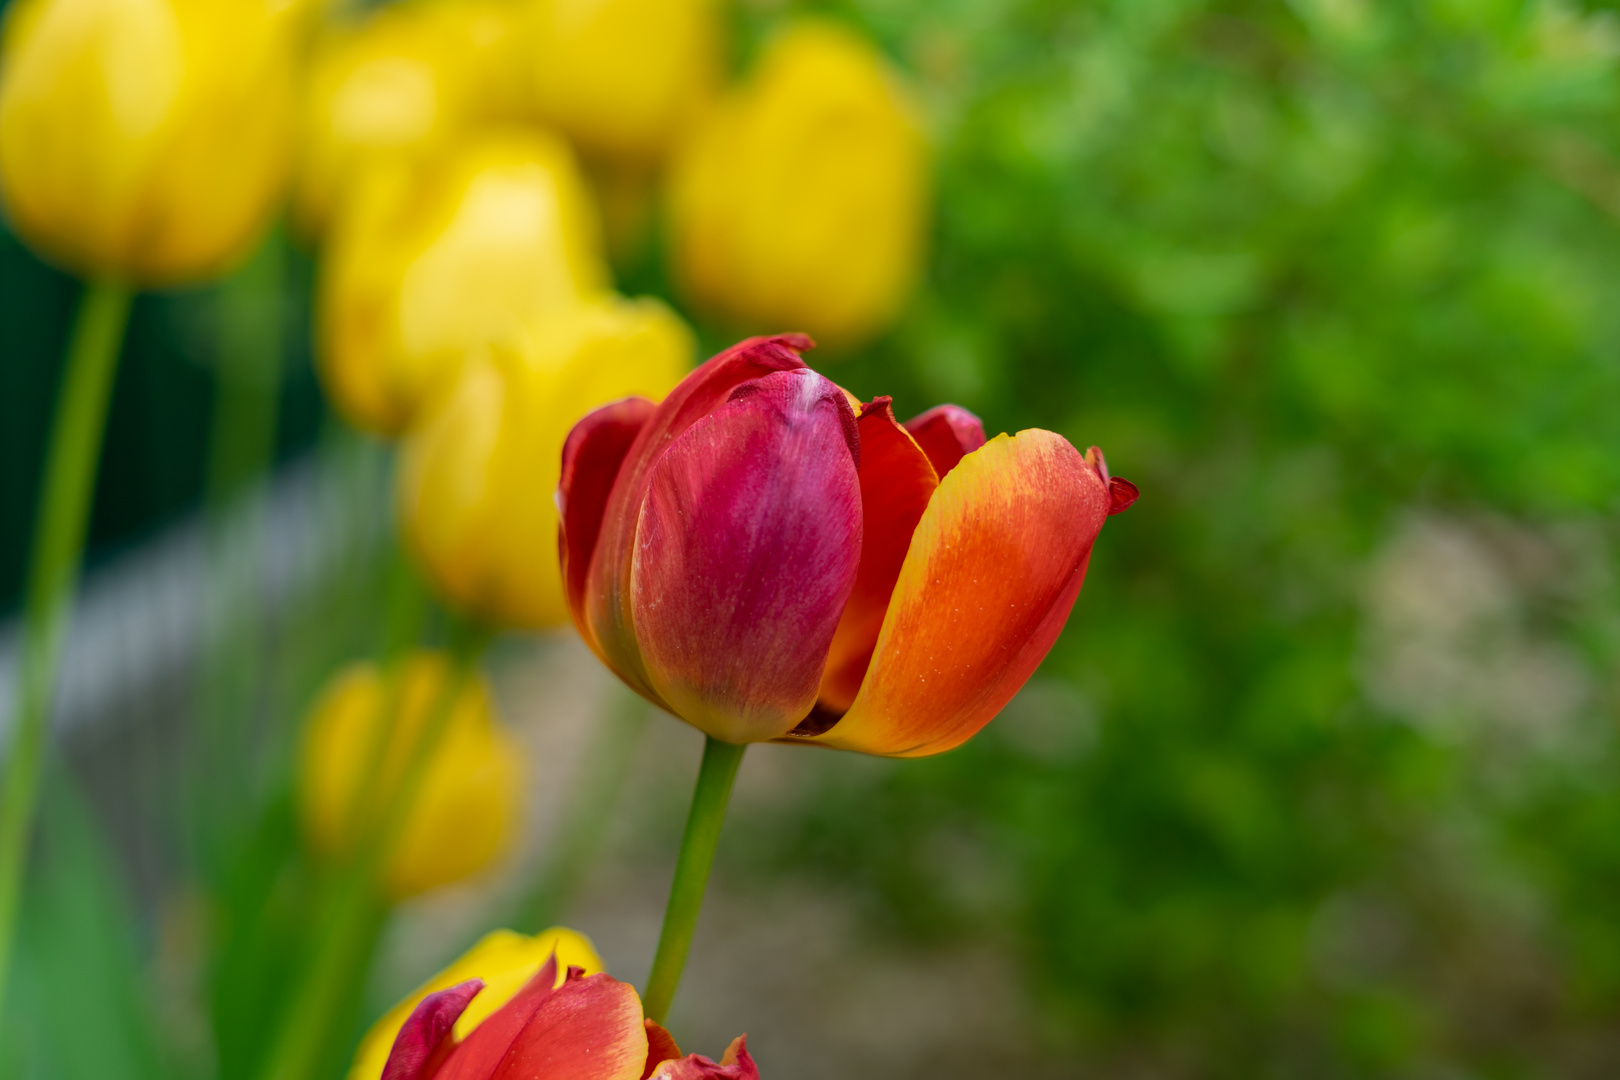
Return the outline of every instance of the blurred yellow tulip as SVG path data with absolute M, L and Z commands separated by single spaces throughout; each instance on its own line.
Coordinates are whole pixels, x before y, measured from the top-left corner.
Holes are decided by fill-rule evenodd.
M 315 849 L 330 857 L 341 857 L 353 847 L 355 829 L 362 820 L 372 820 L 396 798 L 418 739 L 438 710 L 452 666 L 441 653 L 417 652 L 387 674 L 370 664 L 356 664 L 338 674 L 312 709 L 306 723 L 300 763 L 300 803 L 305 829 Z M 521 772 L 520 749 L 495 720 L 492 694 L 481 676 L 474 675 L 462 688 L 383 869 L 383 890 L 399 899 L 466 878 L 485 867 L 505 849 L 517 821 Z
M 42 254 L 83 275 L 138 285 L 167 284 L 216 276 L 246 254 L 283 194 L 291 150 L 294 107 L 294 20 L 280 17 L 267 0 L 17 0 L 9 10 L 0 64 L 0 192 L 13 228 Z
M 748 81 L 719 106 L 677 157 L 670 187 L 673 267 L 684 290 L 700 307 L 749 331 L 803 330 L 825 343 L 851 344 L 882 330 L 896 318 L 918 271 L 927 206 L 927 154 L 922 134 L 885 61 L 867 41 L 834 25 L 812 22 L 794 25 L 768 47 Z
M 721 32 L 718 0 L 531 0 L 533 23 L 528 55 L 535 101 L 540 117 L 561 129 L 588 153 L 642 162 L 657 161 L 715 93 L 721 81 Z
M 556 553 L 558 515 L 553 496 L 558 484 L 563 443 L 574 423 L 593 408 L 633 394 L 660 399 L 689 371 L 695 358 L 694 337 L 678 316 L 657 300 L 614 298 L 560 312 L 514 348 L 491 348 L 463 365 L 452 390 L 429 405 L 403 445 L 399 498 L 403 532 L 412 551 L 441 594 L 455 606 L 493 625 L 536 629 L 566 623 L 569 618 Z
M 517 993 L 555 952 L 560 986 L 570 965 L 582 968 L 588 976 L 603 971 L 603 965 L 591 942 L 584 935 L 559 926 L 530 937 L 504 929 L 487 934 L 465 954 L 426 982 L 382 1017 L 363 1037 L 347 1080 L 379 1080 L 399 1030 L 416 1005 L 428 995 L 476 977 L 486 984 L 457 1020 L 452 1032 L 457 1040 L 464 1040 L 474 1028 Z
M 304 96 L 300 154 L 294 188 L 294 219 L 302 232 L 319 236 L 358 175 L 377 160 L 418 161 L 447 147 L 453 140 L 482 123 L 516 118 L 524 108 L 527 92 L 525 73 L 519 65 L 518 6 L 504 0 L 416 0 L 384 7 L 354 25 L 338 28 L 318 47 Z
M 426 393 L 473 348 L 516 341 L 552 313 L 605 293 L 609 285 L 594 207 L 567 145 L 539 132 L 504 130 L 477 135 L 428 168 L 381 167 L 370 170 L 334 227 L 319 283 L 317 316 L 320 374 L 337 408 L 355 425 L 381 434 L 397 434 L 408 425 Z

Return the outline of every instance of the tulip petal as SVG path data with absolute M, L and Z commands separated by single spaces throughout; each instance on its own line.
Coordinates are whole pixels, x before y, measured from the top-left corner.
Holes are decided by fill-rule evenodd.
M 427 1066 L 473 998 L 485 988 L 481 979 L 472 979 L 447 989 L 430 994 L 417 1005 L 400 1029 L 382 1072 L 381 1080 L 423 1080 L 432 1075 Z
M 806 368 L 770 375 L 739 387 L 725 405 L 695 423 L 657 460 L 640 517 L 631 577 L 634 629 L 653 688 L 675 713 L 716 738 L 732 742 L 760 741 L 786 734 L 813 706 L 833 634 L 853 586 L 862 546 L 855 418 L 840 388 Z
M 567 601 L 577 627 L 589 643 L 582 604 L 591 558 L 599 537 L 609 493 L 636 436 L 654 412 L 655 404 L 646 398 L 631 397 L 599 407 L 579 421 L 570 432 L 564 444 L 559 485 L 556 495 L 559 514 L 559 553 Z
M 1091 547 L 1107 515 L 1109 495 L 1101 475 L 1064 438 L 1043 430 L 1028 430 L 1010 438 L 1003 434 L 965 458 L 941 483 L 916 530 L 881 631 L 870 669 L 850 710 L 838 723 L 812 740 L 831 746 L 891 756 L 918 756 L 942 752 L 968 739 L 999 712 L 1038 666 L 1062 628 L 1080 588 Z
M 681 1058 L 680 1048 L 669 1031 L 661 1025 L 649 1018 L 644 1021 L 648 1039 L 648 1053 L 642 1073 L 642 1080 L 647 1080 L 662 1062 Z
M 518 1035 L 488 1080 L 640 1080 L 649 1048 L 641 1004 L 633 987 L 601 973 L 587 978 L 571 979 L 547 997 Z
M 861 555 L 855 586 L 835 632 L 819 691 L 816 713 L 807 724 L 824 715 L 830 721 L 849 709 L 864 677 L 914 531 L 939 483 L 933 466 L 911 435 L 895 420 L 890 397 L 879 397 L 862 409 L 858 424 L 861 456 L 859 470 L 863 523 Z
M 757 1065 L 746 1047 L 746 1035 L 737 1037 L 728 1047 L 719 1063 L 696 1053 L 680 1059 L 665 1062 L 651 1075 L 657 1080 L 760 1080 Z
M 634 689 L 661 705 L 649 679 L 631 627 L 630 580 L 638 517 L 650 483 L 653 466 L 675 440 L 693 424 L 723 404 L 737 386 L 778 371 L 801 369 L 805 366 L 797 354 L 814 346 L 803 334 L 747 339 L 700 365 L 660 403 L 627 452 L 607 500 L 598 538 L 587 572 L 587 582 L 581 604 L 584 637 L 604 662 Z
M 906 422 L 905 427 L 928 457 L 942 480 L 964 456 L 980 448 L 986 441 L 982 422 L 976 415 L 954 404 L 941 404 Z
M 433 1075 L 433 1080 L 489 1080 L 494 1069 L 503 1061 L 514 1042 L 542 1005 L 556 992 L 557 962 L 554 953 L 536 975 L 506 1003 L 476 1028 L 454 1049 L 438 1072 Z

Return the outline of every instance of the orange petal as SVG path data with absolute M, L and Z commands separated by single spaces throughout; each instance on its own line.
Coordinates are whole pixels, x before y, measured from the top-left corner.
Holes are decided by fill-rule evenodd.
M 814 742 L 889 756 L 919 756 L 941 752 L 963 743 L 998 713 L 1039 665 L 1061 629 L 1080 588 L 1092 544 L 1107 515 L 1110 494 L 1100 474 L 1062 436 L 1032 428 L 1013 437 L 1002 435 L 966 457 L 944 478 L 917 527 L 878 639 L 872 664 L 849 712 Z
M 915 529 L 939 483 L 934 467 L 912 436 L 895 419 L 890 398 L 885 396 L 862 408 L 858 425 L 860 444 L 859 478 L 863 521 L 861 556 L 854 588 L 837 627 L 818 694 L 818 709 L 806 723 L 813 725 L 821 717 L 831 720 L 845 712 L 854 700 L 867 668 Z
M 640 1001 L 633 987 L 603 974 L 582 978 L 572 978 L 546 998 L 516 1038 L 489 1080 L 640 1080 L 649 1047 Z
M 680 1059 L 681 1055 L 679 1047 L 670 1032 L 657 1022 L 649 1018 L 644 1021 L 648 1042 L 648 1052 L 641 1079 L 646 1080 L 663 1061 Z

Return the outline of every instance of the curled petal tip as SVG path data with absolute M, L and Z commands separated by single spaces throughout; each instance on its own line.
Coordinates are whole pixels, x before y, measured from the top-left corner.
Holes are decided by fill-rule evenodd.
M 796 352 L 800 353 L 812 350 L 816 347 L 816 343 L 810 335 L 802 332 L 790 332 L 772 336 L 769 340 L 782 345 Z
M 450 1034 L 455 1024 L 475 996 L 484 989 L 485 983 L 476 978 L 427 996 L 420 1002 L 401 1028 L 381 1074 L 381 1080 L 426 1080 L 434 1071 L 430 1065 L 441 1045 Z
M 1129 481 L 1118 477 L 1109 477 L 1108 482 L 1109 505 L 1107 513 L 1111 516 L 1121 513 L 1130 508 L 1139 497 L 1139 490 L 1136 485 Z

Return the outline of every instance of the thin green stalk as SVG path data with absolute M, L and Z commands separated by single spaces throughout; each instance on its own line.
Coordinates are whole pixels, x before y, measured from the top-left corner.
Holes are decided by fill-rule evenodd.
M 251 768 L 259 756 L 252 753 L 253 715 L 259 684 L 259 564 L 263 509 L 237 496 L 267 474 L 274 462 L 285 345 L 282 310 L 287 268 L 287 248 L 280 230 L 272 230 L 248 264 L 219 284 L 213 295 L 216 330 L 216 395 L 209 449 L 207 488 L 209 511 L 209 629 L 199 697 L 204 752 L 199 779 L 206 793 L 196 823 L 208 834 L 202 845 L 211 862 L 219 862 L 231 836 L 240 831 L 257 780 Z
M 4 995 L 17 910 L 38 794 L 57 667 L 74 589 L 78 579 L 108 405 L 132 298 L 129 288 L 105 281 L 87 285 L 76 317 L 47 456 L 28 581 L 13 732 L 0 791 L 0 1003 Z
M 602 844 L 613 811 L 626 784 L 634 756 L 650 717 L 650 707 L 644 699 L 615 682 L 610 692 L 609 715 L 603 718 L 572 792 L 569 807 L 533 889 L 521 907 L 514 928 L 533 933 L 558 923 L 580 888 Z
M 485 630 L 454 626 L 450 650 L 452 667 L 416 740 L 397 787 L 378 816 L 366 822 L 350 862 L 334 884 L 325 920 L 299 991 L 283 1020 L 261 1076 L 266 1080 L 310 1080 L 321 1075 L 336 1042 L 351 1024 L 355 991 L 362 983 L 388 909 L 381 878 L 453 715 L 454 707 L 490 637 Z
M 690 947 L 738 767 L 747 745 L 731 744 L 707 737 L 657 950 L 643 999 L 645 1015 L 659 1024 L 664 1021 L 674 997 Z

